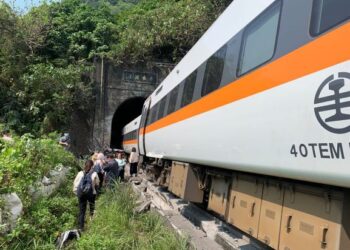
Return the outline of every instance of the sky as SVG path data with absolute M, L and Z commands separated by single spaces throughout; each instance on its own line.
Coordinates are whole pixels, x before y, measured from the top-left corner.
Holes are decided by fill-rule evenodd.
M 29 10 L 30 8 L 34 6 L 38 6 L 44 0 L 3 0 L 7 3 L 17 11 L 21 12 L 25 12 Z

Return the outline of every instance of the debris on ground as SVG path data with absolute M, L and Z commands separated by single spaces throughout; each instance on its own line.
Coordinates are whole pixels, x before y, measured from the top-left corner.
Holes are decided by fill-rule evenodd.
M 79 239 L 81 235 L 79 231 L 80 230 L 75 229 L 73 230 L 69 230 L 62 233 L 60 235 L 57 239 L 56 242 L 57 249 L 63 249 L 63 248 L 68 242 L 69 241 L 75 239 Z
M 203 250 L 216 249 L 228 249 L 232 250 L 249 249 L 253 250 L 262 249 L 262 247 L 254 242 L 249 238 L 231 227 L 231 226 L 217 218 L 201 208 L 190 202 L 185 201 L 177 197 L 158 185 L 147 180 L 147 176 L 137 176 L 138 179 L 130 179 L 133 191 L 138 195 L 137 208 L 133 211 L 136 213 L 141 213 L 150 209 L 154 210 L 164 217 L 169 225 L 180 235 L 188 239 L 192 249 L 199 249 Z
M 141 213 L 146 212 L 150 210 L 151 204 L 153 202 L 149 201 L 145 201 L 142 203 L 134 209 L 134 213 Z

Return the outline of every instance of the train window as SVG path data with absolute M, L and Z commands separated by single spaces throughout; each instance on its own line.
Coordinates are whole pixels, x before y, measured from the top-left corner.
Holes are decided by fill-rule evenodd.
M 141 115 L 140 126 L 140 127 L 143 126 L 146 118 L 146 111 L 145 113 L 146 109 L 147 108 L 143 107 Z
M 181 104 L 181 107 L 183 107 L 187 105 L 192 102 L 195 85 L 197 76 L 197 70 L 196 70 L 187 77 L 185 81 L 184 87 Z
M 146 121 L 144 127 L 148 126 L 150 123 L 149 124 L 150 118 L 150 110 L 146 119 Z
M 146 126 L 147 126 L 151 123 L 152 109 L 150 109 L 149 108 L 146 122 Z
M 170 97 L 167 113 L 168 115 L 175 111 L 177 98 L 179 90 L 179 85 L 175 87 L 170 93 Z
M 152 107 L 149 112 L 148 118 L 147 121 L 147 125 L 153 124 L 152 123 L 153 119 L 152 119 L 154 116 L 155 112 L 155 108 L 153 107 Z
M 318 35 L 324 32 L 342 22 L 350 18 L 350 0 L 314 0 L 313 5 L 310 33 L 313 35 Z
M 151 120 L 151 124 L 155 122 L 157 119 L 157 114 L 159 103 L 157 103 L 152 109 Z
M 224 46 L 208 59 L 206 66 L 201 94 L 203 96 L 204 96 L 217 89 L 220 85 L 221 80 L 224 66 L 225 59 L 227 47 L 225 44 Z
M 146 126 L 150 125 L 152 122 L 152 115 L 154 112 L 154 107 L 150 108 L 149 108 L 147 117 Z
M 158 120 L 164 117 L 164 112 L 166 101 L 166 96 L 164 96 L 159 103 L 159 107 L 158 116 L 157 120 Z
M 124 134 L 124 140 L 128 140 L 129 138 L 128 133 Z
M 132 140 L 137 138 L 137 130 L 133 130 L 133 131 L 127 133 L 123 135 L 123 141 Z
M 279 19 L 281 7 L 281 2 L 277 1 L 252 22 L 245 30 L 243 36 L 241 53 L 239 63 L 239 67 L 237 72 L 239 76 L 248 72 L 252 70 L 266 62 L 270 60 L 273 56 L 277 39 L 277 35 Z
M 233 82 L 236 78 L 236 74 L 237 64 L 238 61 L 241 42 L 242 36 L 242 32 L 240 32 L 237 34 L 227 42 L 227 48 L 225 61 L 220 86 L 221 87 Z

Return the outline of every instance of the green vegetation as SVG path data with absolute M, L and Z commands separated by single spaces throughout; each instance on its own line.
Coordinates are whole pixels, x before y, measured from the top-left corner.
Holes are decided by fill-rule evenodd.
M 50 135 L 53 138 L 45 137 L 39 139 L 35 139 L 30 134 L 26 134 L 21 137 L 16 137 L 15 135 L 13 142 L 6 142 L 0 139 L 0 148 L 1 152 L 0 157 L 0 194 L 15 192 L 19 195 L 25 207 L 30 206 L 31 200 L 30 188 L 35 182 L 40 181 L 43 176 L 48 174 L 49 171 L 60 164 L 66 166 L 76 167 L 78 164 L 74 156 L 70 153 L 64 150 L 57 142 L 57 134 Z
M 119 13 L 116 17 L 116 25 L 118 33 L 118 43 L 112 49 L 110 53 L 112 58 L 121 63 L 133 63 L 141 61 L 152 61 L 161 59 L 171 62 L 176 62 L 180 60 L 208 28 L 223 9 L 230 1 L 196 0 L 143 0 L 137 5 L 125 11 Z
M 71 249 L 149 249 L 165 249 L 174 250 L 187 249 L 187 244 L 185 239 L 180 238 L 166 226 L 163 219 L 154 212 L 150 212 L 142 214 L 134 214 L 133 209 L 135 206 L 135 198 L 130 187 L 126 185 L 117 185 L 116 190 L 111 190 L 102 195 L 97 202 L 97 207 L 96 214 L 93 220 L 87 225 L 87 229 L 80 240 L 73 245 Z
M 13 141 L 7 142 L 0 139 L 0 195 L 12 192 L 16 192 L 22 201 L 24 209 L 23 214 L 17 222 L 16 228 L 7 234 L 0 230 L 0 249 L 55 249 L 55 240 L 59 233 L 76 228 L 78 211 L 78 204 L 76 196 L 72 193 L 72 183 L 80 164 L 72 155 L 57 144 L 57 134 L 37 139 L 27 134 L 20 137 L 14 136 Z M 79 241 L 70 246 L 71 249 L 186 249 L 186 241 L 177 237 L 165 224 L 161 217 L 153 212 L 141 214 L 134 214 L 135 198 L 128 185 L 117 185 L 116 189 L 108 191 L 97 200 L 96 217 L 87 225 L 87 229 Z M 41 178 L 57 165 L 63 165 L 72 167 L 65 183 L 61 185 L 57 192 L 48 197 L 42 197 L 34 201 L 31 190 Z
M 45 137 L 37 139 L 27 134 L 20 137 L 13 136 L 13 142 L 7 142 L 0 139 L 0 195 L 9 193 L 16 192 L 20 198 L 23 204 L 23 216 L 18 220 L 16 228 L 9 233 L 0 232 L 0 249 L 39 249 L 41 245 L 43 249 L 47 249 L 55 239 L 55 234 L 63 230 L 74 228 L 76 219 L 77 209 L 77 201 L 71 190 L 71 184 L 77 168 L 79 164 L 73 155 L 62 148 L 57 142 L 57 135 L 52 133 L 51 137 Z M 71 170 L 67 180 L 67 185 L 62 185 L 58 192 L 49 197 L 43 197 L 33 203 L 32 192 L 32 188 L 37 189 L 36 185 L 44 175 L 47 175 L 50 170 L 55 168 L 58 165 L 70 166 Z
M 29 132 L 36 135 L 40 135 L 57 130 L 61 130 L 69 127 L 71 112 L 88 112 L 91 106 L 93 95 L 92 83 L 84 79 L 83 73 L 92 70 L 87 64 L 99 53 L 103 53 L 108 46 L 108 41 L 113 41 L 111 26 L 112 15 L 106 7 L 94 8 L 83 1 L 73 0 L 67 0 L 60 3 L 44 4 L 33 9 L 25 15 L 17 15 L 5 4 L 0 4 L 0 21 L 7 20 L 0 28 L 0 119 L 10 127 L 21 134 Z
M 20 250 L 25 249 L 40 249 L 44 250 L 55 249 L 55 242 L 56 238 L 60 233 L 71 229 L 76 228 L 76 220 L 78 212 L 78 202 L 76 197 L 72 191 L 73 174 L 68 177 L 66 184 L 62 184 L 62 185 L 58 192 L 49 197 L 39 199 L 39 200 L 27 207 L 23 216 L 18 221 L 15 229 L 9 234 L 2 238 L 0 237 L 0 249 L 16 249 Z
M 11 7 L 0 0 L 0 122 L 6 123 L 8 127 L 22 134 L 28 132 L 39 136 L 53 131 L 69 129 L 72 112 L 88 113 L 93 105 L 94 99 L 94 86 L 86 76 L 82 77 L 84 72 L 89 72 L 94 60 L 102 57 L 120 64 L 144 63 L 160 60 L 173 63 L 179 61 L 212 23 L 230 1 L 225 0 L 66 0 L 44 3 L 24 14 L 17 14 Z

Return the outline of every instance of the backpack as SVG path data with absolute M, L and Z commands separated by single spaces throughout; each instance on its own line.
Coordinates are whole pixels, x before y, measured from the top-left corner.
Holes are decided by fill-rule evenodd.
M 81 180 L 78 187 L 77 193 L 79 197 L 83 196 L 84 195 L 88 195 L 93 193 L 93 189 L 92 178 L 91 179 L 92 172 L 88 172 L 90 173 L 84 173 L 84 175 Z

